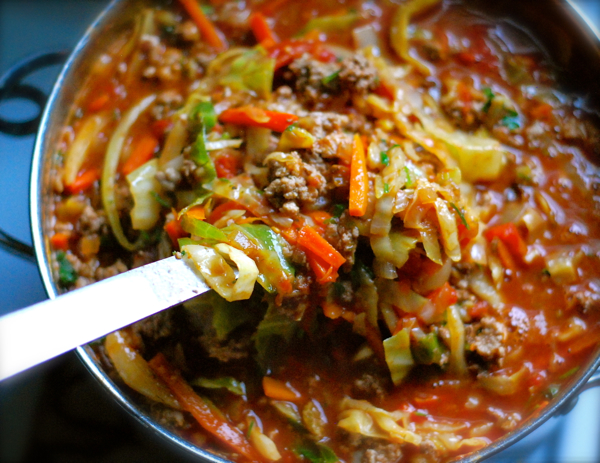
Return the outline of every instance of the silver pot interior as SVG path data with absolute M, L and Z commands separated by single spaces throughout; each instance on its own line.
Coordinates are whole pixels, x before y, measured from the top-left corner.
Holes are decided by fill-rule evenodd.
M 35 250 L 45 288 L 52 299 L 59 295 L 59 289 L 53 277 L 48 240 L 49 232 L 52 228 L 52 217 L 49 213 L 53 154 L 63 128 L 70 118 L 78 90 L 84 85 L 93 62 L 121 32 L 132 27 L 132 17 L 148 0 L 114 0 L 90 27 L 73 52 L 60 74 L 43 115 L 35 146 L 31 180 L 31 219 Z M 568 2 L 558 0 L 512 1 L 492 2 L 484 0 L 471 0 L 472 7 L 529 32 L 556 66 L 560 82 L 567 91 L 579 95 L 587 107 L 600 109 L 600 40 Z M 539 426 L 571 401 L 600 364 L 600 348 L 595 354 L 572 378 L 550 405 L 525 421 L 514 431 L 481 450 L 462 457 L 459 461 L 474 462 L 491 456 L 511 445 Z M 91 373 L 113 397 L 121 405 L 145 426 L 157 432 L 169 441 L 206 461 L 219 462 L 223 460 L 198 448 L 157 424 L 131 400 L 126 391 L 117 386 L 102 369 L 99 361 L 91 348 L 84 346 L 77 349 L 79 356 Z

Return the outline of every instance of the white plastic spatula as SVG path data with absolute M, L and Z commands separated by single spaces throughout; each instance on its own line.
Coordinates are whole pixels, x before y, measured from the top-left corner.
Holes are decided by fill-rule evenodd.
M 171 257 L 129 271 L 60 296 L 11 313 L 0 318 L 0 381 L 116 330 L 210 290 L 200 275 L 182 259 Z

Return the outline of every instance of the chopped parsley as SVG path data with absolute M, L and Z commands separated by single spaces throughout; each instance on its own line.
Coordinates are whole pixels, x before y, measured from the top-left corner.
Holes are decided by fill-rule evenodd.
M 343 214 L 346 209 L 346 207 L 342 204 L 336 204 L 333 206 L 332 215 L 333 217 L 338 218 Z
M 579 366 L 576 366 L 564 373 L 558 378 L 561 380 L 563 380 L 573 375 L 579 370 Z
M 70 286 L 74 284 L 78 278 L 78 274 L 72 265 L 67 258 L 65 251 L 61 251 L 56 254 L 56 258 L 59 266 L 59 281 L 62 286 Z
M 507 116 L 503 117 L 501 121 L 501 124 L 506 127 L 510 130 L 512 131 L 517 129 L 521 127 L 521 124 L 519 116 L 517 112 L 513 110 L 510 110 Z
M 171 208 L 171 206 L 167 200 L 166 200 L 162 197 L 156 192 L 155 191 L 151 191 L 151 194 L 156 201 L 163 207 L 169 209 Z
M 211 5 L 201 5 L 201 8 L 204 14 L 208 16 L 214 14 L 215 10 L 213 6 Z
M 547 399 L 551 399 L 557 396 L 559 392 L 560 389 L 559 385 L 553 384 L 551 384 L 544 392 L 544 397 Z
M 390 185 L 388 183 L 384 183 L 383 188 L 385 194 L 389 193 L 390 191 Z
M 406 181 L 406 185 L 409 189 L 410 188 L 413 186 L 413 182 L 411 176 L 409 168 L 406 166 L 404 166 L 404 170 L 407 178 Z
M 492 101 L 493 100 L 495 96 L 492 90 L 488 87 L 484 87 L 482 90 L 487 99 L 482 109 L 484 111 L 483 112 L 487 113 L 491 107 Z
M 295 449 L 294 448 L 294 453 L 305 458 L 307 460 L 312 463 L 335 463 L 339 460 L 336 454 L 327 446 L 321 443 L 317 443 L 307 440 Z
M 459 216 L 461 220 L 461 221 L 467 230 L 469 229 L 469 225 L 465 218 L 464 214 L 463 213 L 455 204 L 451 202 L 450 204 L 455 211 L 456 211 Z
M 381 151 L 380 156 L 382 165 L 388 166 L 390 161 L 389 159 L 389 155 L 385 151 Z
M 322 79 L 322 83 L 327 86 L 328 85 L 332 84 L 339 76 L 341 70 L 338 70 L 330 74 Z

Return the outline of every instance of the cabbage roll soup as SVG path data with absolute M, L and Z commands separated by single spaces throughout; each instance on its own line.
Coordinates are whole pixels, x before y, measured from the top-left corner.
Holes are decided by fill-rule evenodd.
M 211 1 L 181 0 L 150 3 L 95 61 L 55 151 L 53 170 L 53 231 L 48 238 L 56 281 L 65 292 L 173 254 L 195 267 L 214 291 L 107 336 L 93 345 L 101 364 L 135 401 L 168 430 L 217 455 L 236 462 L 443 462 L 485 447 L 545 408 L 593 353 L 600 338 L 599 174 L 592 160 L 599 132 L 585 102 L 560 90 L 552 63 L 526 32 L 475 11 L 459 1 L 433 0 L 383 1 L 285 0 Z

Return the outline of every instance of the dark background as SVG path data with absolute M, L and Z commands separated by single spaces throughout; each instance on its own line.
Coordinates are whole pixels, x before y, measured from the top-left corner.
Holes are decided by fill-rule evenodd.
M 0 463 L 57 462 L 126 463 L 149 462 L 190 462 L 198 460 L 180 453 L 161 437 L 145 429 L 118 406 L 89 374 L 72 352 L 0 384 Z M 37 53 L 72 49 L 92 21 L 107 4 L 108 0 L 0 0 L 0 76 L 4 75 L 12 66 Z M 493 463 L 515 462 L 532 463 L 600 463 L 600 390 L 590 390 L 582 394 L 576 406 L 567 416 L 554 418 L 514 447 L 489 461 Z M 0 133 L 0 228 L 26 242 L 31 243 L 28 202 L 29 174 L 34 136 L 19 137 Z M 36 266 L 0 249 L 0 315 L 47 298 Z M 37 107 L 26 101 L 16 99 L 0 103 L 0 117 L 16 121 L 25 120 L 36 115 Z M 31 75 L 26 82 L 48 93 L 61 67 L 54 66 Z M 587 11 L 595 24 L 600 24 L 600 0 L 578 0 L 578 4 Z

